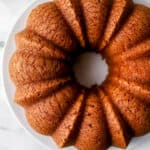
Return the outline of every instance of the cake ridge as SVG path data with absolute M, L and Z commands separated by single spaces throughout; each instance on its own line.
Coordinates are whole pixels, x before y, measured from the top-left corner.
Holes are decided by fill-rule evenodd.
M 150 72 L 149 67 L 150 62 L 149 57 L 144 57 L 146 58 L 135 59 L 137 60 L 126 61 L 124 62 L 120 65 L 115 65 L 113 69 L 112 67 L 112 73 L 113 73 L 117 76 L 122 78 L 128 81 L 131 81 L 143 84 L 148 83 L 149 83 L 150 80 L 149 73 Z
M 62 147 L 70 145 L 73 141 L 72 137 L 70 142 L 70 140 L 69 136 L 70 137 L 75 133 L 77 122 L 81 114 L 81 112 L 83 108 L 83 106 L 85 95 L 83 91 L 80 91 L 78 95 L 75 99 L 76 99 L 73 103 L 69 110 L 67 111 L 65 116 L 64 117 L 61 121 L 60 125 L 58 127 L 54 132 L 52 136 L 56 142 L 60 147 Z M 71 121 L 73 122 L 70 122 Z
M 108 147 L 107 134 L 104 133 L 108 133 L 107 132 L 105 124 L 106 123 L 103 115 L 102 105 L 98 102 L 98 98 L 95 92 L 96 91 L 90 91 L 87 97 L 83 118 L 79 132 L 79 133 L 76 140 L 75 145 L 78 149 L 82 150 L 83 149 L 92 150 L 90 149 L 96 150 L 101 149 L 105 149 Z M 99 122 L 100 120 L 101 118 L 101 123 Z
M 16 51 L 10 61 L 9 67 L 10 69 L 10 73 L 11 77 L 16 84 L 17 85 L 22 85 L 28 83 L 44 80 L 51 79 L 54 77 L 58 77 L 65 74 L 69 72 L 70 68 L 70 67 L 63 63 L 57 60 L 54 60 L 43 58 L 39 56 L 34 56 L 28 53 L 24 53 L 24 51 Z M 28 72 L 32 72 L 32 76 L 31 74 L 28 74 Z M 63 72 L 59 70 L 63 69 Z M 32 68 L 34 69 L 29 69 Z
M 129 49 L 125 52 L 120 53 L 122 54 L 117 54 L 109 61 L 112 63 L 117 64 L 115 63 L 120 63 L 124 61 L 128 61 L 138 59 L 142 57 L 143 57 L 147 56 L 150 50 L 150 45 L 149 47 L 150 43 L 150 39 L 149 38 L 147 39 L 142 41 L 138 44 L 132 48 Z
M 83 11 L 83 15 L 84 15 L 87 34 L 89 43 L 91 47 L 91 49 L 97 48 L 99 40 L 102 35 L 103 30 L 105 23 L 106 18 L 108 11 L 108 6 L 109 2 L 106 0 L 100 0 L 102 1 L 94 0 L 81 0 L 81 4 Z
M 86 43 L 85 45 L 85 34 L 83 30 L 82 23 L 83 25 L 83 18 L 80 4 L 80 0 L 76 1 L 78 0 L 56 0 L 54 1 L 56 5 L 61 12 L 64 18 L 68 23 L 68 26 L 70 26 L 72 30 L 82 46 L 83 47 L 85 47 Z
M 63 50 L 64 49 L 58 47 L 43 37 L 42 37 L 39 35 L 28 29 L 24 29 L 24 30 L 20 32 L 15 35 L 16 47 L 17 50 L 27 51 L 33 53 L 40 55 L 44 57 L 49 57 L 67 61 L 70 61 L 71 59 L 71 58 L 67 52 Z
M 139 84 L 131 81 L 127 81 L 123 79 L 120 79 L 116 77 L 112 77 L 111 80 L 113 82 L 120 86 L 125 90 L 131 93 L 138 98 L 139 98 L 145 102 L 150 103 L 150 87 L 145 84 L 143 85 L 144 84 Z
M 60 78 L 56 80 L 57 79 L 54 79 L 50 81 L 46 80 L 48 81 L 42 81 L 37 83 L 25 84 L 25 85 L 20 87 L 20 86 L 16 88 L 15 96 L 14 98 L 16 103 L 17 103 L 23 106 L 24 107 L 28 105 L 32 104 L 39 99 L 47 97 L 49 94 L 54 92 L 55 90 L 55 92 L 59 90 L 64 86 L 65 86 L 65 85 L 70 83 L 71 79 L 70 77 L 65 77 L 67 78 Z
M 140 136 L 150 131 L 150 119 L 149 117 L 150 105 L 141 101 L 128 93 L 122 90 L 121 87 L 116 85 L 115 83 L 113 87 L 110 84 L 106 87 L 105 88 L 111 97 L 112 101 L 114 104 L 118 109 L 127 123 L 128 123 L 132 130 L 134 134 L 134 136 Z M 117 94 L 119 95 L 115 98 L 114 95 Z
M 52 41 L 52 43 L 54 43 L 59 46 L 64 48 L 67 51 L 74 51 L 76 48 L 76 40 L 73 35 L 71 31 L 70 33 L 70 28 L 65 27 L 67 26 L 67 25 L 64 19 L 54 3 L 52 2 L 48 2 L 40 5 L 32 11 L 28 18 L 27 23 L 27 28 L 28 28 L 40 35 L 48 40 Z M 50 22 L 46 22 L 49 20 L 53 21 L 53 26 L 51 26 Z M 40 12 L 39 14 L 39 10 L 40 8 Z M 44 20 L 44 25 L 43 23 Z M 55 17 L 55 21 L 54 19 Z M 40 14 L 41 13 L 43 14 Z M 39 19 L 40 18 L 42 19 Z M 59 30 L 60 29 L 62 30 Z
M 132 10 L 133 4 L 132 0 L 114 0 L 112 3 L 108 17 L 108 19 L 106 23 L 106 26 L 104 30 L 104 35 L 102 36 L 102 40 L 100 40 L 99 48 L 100 50 L 104 49 L 111 40 L 116 33 L 117 35 L 117 32 L 121 27 L 127 19 L 130 14 L 130 13 Z M 119 11 L 119 10 L 121 7 L 122 11 Z M 122 5 L 123 2 L 123 7 Z
M 42 134 L 48 135 L 52 135 L 53 131 L 54 132 L 63 116 L 65 114 L 65 110 L 69 108 L 70 104 L 72 103 L 74 98 L 77 94 L 78 90 L 74 88 L 75 84 L 71 84 L 73 85 L 68 85 L 63 88 L 62 89 L 38 102 L 35 104 L 31 105 L 26 108 L 26 115 L 27 119 L 32 127 L 37 131 Z M 53 119 L 54 117 L 55 115 L 55 119 Z M 60 98 L 63 97 L 63 99 Z M 61 100 L 61 105 L 60 103 Z M 42 109 L 43 108 L 45 109 Z
M 103 108 L 105 115 L 108 128 L 109 132 L 109 135 L 111 140 L 111 144 L 114 146 L 120 147 L 122 148 L 126 148 L 130 140 L 133 135 L 129 132 L 129 128 L 128 128 L 126 123 L 121 116 L 119 112 L 116 108 L 111 101 L 109 97 L 106 93 L 104 89 L 103 90 L 99 88 L 97 89 L 97 93 L 99 96 L 99 100 L 103 101 L 102 102 Z
M 106 49 L 105 48 L 105 53 L 106 57 L 113 57 L 113 55 L 120 53 L 127 50 L 127 49 L 132 47 L 134 46 L 142 40 L 147 38 L 149 37 L 150 29 L 149 31 L 150 23 L 150 17 L 148 14 L 150 13 L 150 9 L 146 7 L 143 5 L 139 4 L 135 4 L 132 12 L 129 18 L 128 19 L 117 34 L 110 42 Z M 136 28 L 135 29 L 132 27 L 136 26 Z M 138 21 L 141 20 L 140 22 Z

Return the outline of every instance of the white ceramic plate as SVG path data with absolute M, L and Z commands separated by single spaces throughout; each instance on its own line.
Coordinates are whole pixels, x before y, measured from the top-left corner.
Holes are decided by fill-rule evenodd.
M 8 70 L 8 66 L 10 58 L 14 52 L 15 50 L 14 36 L 18 31 L 22 30 L 25 26 L 26 19 L 30 11 L 36 6 L 41 3 L 49 1 L 47 0 L 38 0 L 38 1 L 32 3 L 30 6 L 25 9 L 18 19 L 11 32 L 8 39 L 3 56 L 3 71 L 2 69 L 3 76 L 3 80 L 4 88 L 6 93 L 7 101 L 9 106 L 16 118 L 24 129 L 37 141 L 42 144 L 45 149 L 50 150 L 57 150 L 57 146 L 56 145 L 50 137 L 44 136 L 41 135 L 32 130 L 28 124 L 25 118 L 25 116 L 22 108 L 17 105 L 13 102 L 13 97 L 15 90 L 15 88 L 10 79 Z M 149 134 L 139 138 L 134 138 L 131 142 L 128 147 L 128 150 L 149 150 L 150 148 L 150 134 Z M 150 1 L 148 5 L 148 0 L 146 4 L 146 0 L 135 0 L 135 2 L 140 2 L 150 6 Z M 75 149 L 71 147 L 67 148 L 66 149 L 67 150 Z M 117 149 L 115 148 L 111 147 L 110 149 Z

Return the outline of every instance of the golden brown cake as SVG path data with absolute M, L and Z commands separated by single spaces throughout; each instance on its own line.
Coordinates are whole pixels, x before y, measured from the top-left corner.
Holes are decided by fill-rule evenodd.
M 150 47 L 150 8 L 139 4 L 135 4 L 130 0 L 55 0 L 52 2 L 48 2 L 40 5 L 35 8 L 28 17 L 26 28 L 22 31 L 16 34 L 16 50 L 10 61 L 9 68 L 10 76 L 16 87 L 15 97 L 14 95 L 15 102 L 24 108 L 27 120 L 33 129 L 42 134 L 51 136 L 59 147 L 74 145 L 80 150 L 104 150 L 112 145 L 122 148 L 126 148 L 132 137 L 136 136 L 140 136 L 150 132 Z M 90 50 L 96 52 L 103 56 L 107 63 L 109 68 L 109 73 L 104 81 L 101 85 L 97 85 L 88 89 L 78 83 L 73 70 L 73 65 L 77 57 L 83 53 Z

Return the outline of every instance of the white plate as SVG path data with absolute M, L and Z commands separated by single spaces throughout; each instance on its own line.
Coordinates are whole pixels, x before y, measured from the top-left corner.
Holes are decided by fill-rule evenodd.
M 14 52 L 15 50 L 14 36 L 18 31 L 22 30 L 25 26 L 26 19 L 30 11 L 36 6 L 41 3 L 49 1 L 47 0 L 39 0 L 35 2 L 34 2 L 28 7 L 26 8 L 18 19 L 11 32 L 8 39 L 3 56 L 3 71 L 2 69 L 3 77 L 3 83 L 6 94 L 8 104 L 13 113 L 20 124 L 34 139 L 43 145 L 44 148 L 48 150 L 57 150 L 57 146 L 55 144 L 52 139 L 46 136 L 43 136 L 37 133 L 31 129 L 27 122 L 22 108 L 17 105 L 13 102 L 13 97 L 15 90 L 15 88 L 10 79 L 9 75 L 8 66 L 10 58 Z M 149 150 L 150 146 L 150 134 L 148 134 L 144 136 L 139 138 L 134 138 L 131 142 L 128 147 L 128 150 L 135 150 L 133 149 L 140 150 Z M 148 3 L 148 0 L 147 1 L 147 3 L 146 4 L 146 0 L 135 0 L 135 2 L 140 2 L 150 6 Z M 66 148 L 66 150 L 68 149 L 70 150 L 75 148 Z M 110 149 L 117 149 L 112 147 L 111 147 Z

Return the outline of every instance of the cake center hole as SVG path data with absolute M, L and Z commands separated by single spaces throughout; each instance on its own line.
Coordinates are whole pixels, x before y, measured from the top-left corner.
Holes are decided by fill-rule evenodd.
M 108 66 L 105 60 L 106 59 L 103 59 L 101 55 L 93 52 L 86 52 L 88 53 L 81 54 L 77 59 L 74 65 L 74 70 L 75 76 L 78 82 L 82 85 L 88 88 L 89 88 L 94 85 L 101 85 L 106 78 L 108 74 Z

